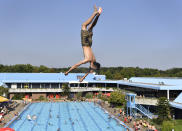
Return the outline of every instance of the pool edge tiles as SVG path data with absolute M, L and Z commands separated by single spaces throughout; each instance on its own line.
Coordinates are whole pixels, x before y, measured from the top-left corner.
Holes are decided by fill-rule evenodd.
M 22 128 L 20 127 L 24 127 L 24 124 L 27 119 L 26 113 L 28 115 L 29 114 L 36 108 L 37 104 L 32 103 L 29 107 L 20 114 L 17 118 L 9 127 L 10 127 L 17 131 L 20 129 Z M 19 125 L 20 126 L 17 126 L 17 122 Z M 22 120 L 21 121 L 21 122 L 18 121 Z
M 115 119 L 117 121 L 125 128 L 130 130 L 131 131 L 133 130 L 125 124 L 125 123 L 114 116 L 115 115 L 109 114 L 109 112 L 104 108 L 103 108 L 99 105 L 98 105 L 103 111 L 111 116 L 111 118 Z
M 43 104 L 37 103 L 32 103 L 38 108 L 33 108 L 30 112 L 29 108 L 25 111 L 29 113 L 23 113 L 19 115 L 22 116 L 22 119 L 16 120 L 12 122 L 12 123 L 8 126 L 14 129 L 15 128 L 15 126 L 17 130 L 15 131 L 23 131 L 26 127 L 26 131 L 46 131 L 50 130 L 65 131 L 82 131 L 85 129 L 88 131 L 92 131 L 92 129 L 96 129 L 93 131 L 102 131 L 107 129 L 107 131 L 113 131 L 113 127 L 116 130 L 124 131 L 128 128 L 130 130 L 127 126 L 121 124 L 119 119 L 119 126 L 118 123 L 118 119 L 112 117 L 112 121 L 109 120 L 108 115 L 110 115 L 106 110 L 97 105 L 97 106 L 92 102 L 40 102 Z M 27 115 L 29 114 L 33 119 L 32 115 L 36 114 L 36 120 L 27 120 Z M 97 112 L 94 111 L 94 108 L 98 108 L 100 115 L 100 117 Z M 42 105 L 42 104 L 46 106 L 44 107 L 38 107 Z M 17 127 L 15 125 L 19 126 L 21 127 Z
M 4 128 L 10 127 L 11 124 L 19 117 L 20 117 L 20 115 L 24 113 L 24 110 L 25 112 L 28 108 L 28 107 L 32 105 L 32 103 L 27 104 L 19 113 L 18 116 L 13 117 L 7 124 L 6 122 L 6 126 L 5 124 Z

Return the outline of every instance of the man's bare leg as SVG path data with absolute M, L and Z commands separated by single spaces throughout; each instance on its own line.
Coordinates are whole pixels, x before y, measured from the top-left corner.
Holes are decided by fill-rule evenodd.
M 99 17 L 102 12 L 102 8 L 100 6 L 98 13 L 92 23 L 89 25 L 88 30 L 92 31 L 94 26 L 96 25 Z
M 93 22 L 89 25 L 88 30 L 91 31 L 93 30 L 93 28 L 97 23 L 98 19 L 100 15 L 99 13 L 95 18 Z
M 75 69 L 80 66 L 80 65 L 85 64 L 91 61 L 89 60 L 85 59 L 83 60 L 78 63 L 74 65 L 66 72 L 65 71 L 65 75 L 69 75 L 67 74 L 74 69 Z
M 87 30 L 87 26 L 91 23 L 97 14 L 99 14 L 99 12 L 97 10 L 96 6 L 94 4 L 94 11 L 90 18 L 82 24 L 82 30 Z
M 83 64 L 85 64 L 92 61 L 92 59 L 93 55 L 91 54 L 93 54 L 91 48 L 86 46 L 81 47 L 83 48 L 84 60 L 81 61 L 70 68 L 65 74 L 66 75 L 71 71 L 79 66 Z

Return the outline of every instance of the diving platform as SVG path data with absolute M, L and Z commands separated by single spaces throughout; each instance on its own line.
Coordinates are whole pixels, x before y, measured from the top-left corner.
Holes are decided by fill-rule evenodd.
M 146 108 L 139 104 L 135 103 L 135 98 L 136 94 L 128 93 L 126 94 L 127 106 L 127 116 L 130 115 L 128 116 L 133 116 L 135 119 L 137 115 L 137 113 L 143 114 L 141 115 L 148 117 L 150 119 L 156 118 L 156 115 L 155 115 L 148 110 Z

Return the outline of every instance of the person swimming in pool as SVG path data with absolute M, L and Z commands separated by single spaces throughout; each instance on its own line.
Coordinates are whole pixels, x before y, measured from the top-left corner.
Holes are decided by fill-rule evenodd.
M 30 115 L 28 113 L 27 118 L 30 122 L 32 120 Z
M 95 4 L 94 6 L 94 11 L 90 18 L 82 24 L 81 29 L 81 40 L 83 51 L 84 56 L 84 60 L 83 60 L 78 63 L 74 65 L 66 72 L 65 71 L 65 75 L 68 75 L 69 72 L 83 64 L 90 63 L 90 67 L 88 71 L 80 80 L 81 83 L 86 77 L 89 73 L 93 73 L 95 71 L 100 69 L 100 64 L 97 62 L 91 47 L 92 45 L 93 28 L 96 25 L 100 15 L 102 13 L 102 9 L 100 6 L 98 10 Z

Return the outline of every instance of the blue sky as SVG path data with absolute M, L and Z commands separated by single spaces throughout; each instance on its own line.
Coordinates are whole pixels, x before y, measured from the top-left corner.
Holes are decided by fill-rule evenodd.
M 182 63 L 181 59 L 182 53 L 182 0 L 113 0 L 115 1 L 107 0 L 32 0 L 28 1 L 24 0 L 5 0 L 0 2 L 0 64 L 20 64 L 45 65 L 49 67 L 67 67 L 72 65 L 83 59 L 83 54 L 80 42 L 80 33 L 81 23 L 85 21 L 93 12 L 93 5 L 95 4 L 103 7 L 103 12 L 94 30 L 93 43 L 92 47 L 97 60 L 105 67 L 115 66 L 134 67 L 138 66 L 143 68 L 145 67 L 163 69 L 168 69 L 174 67 L 182 67 Z

